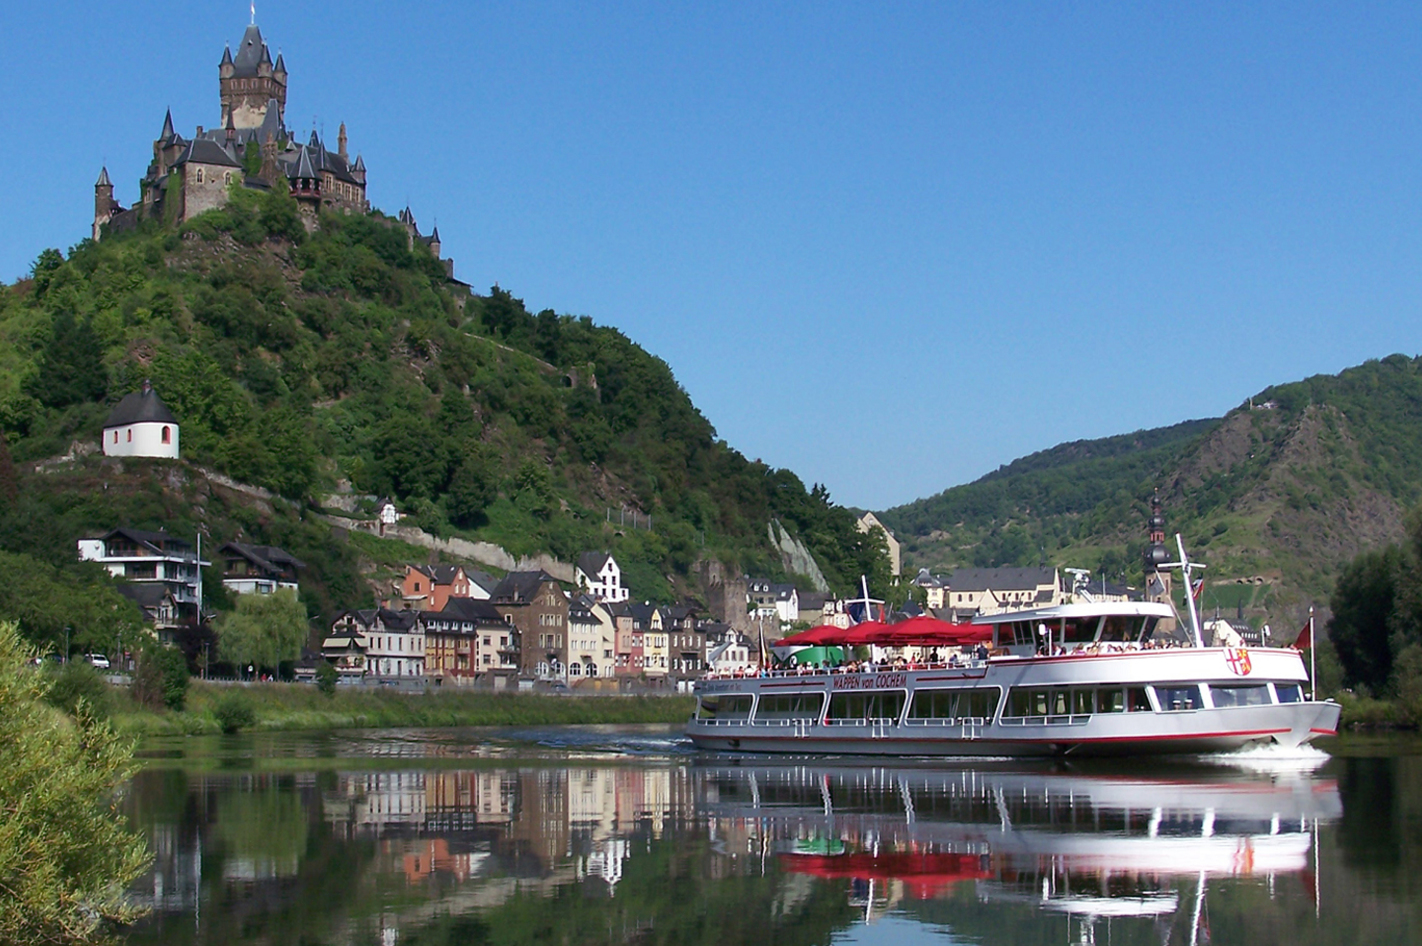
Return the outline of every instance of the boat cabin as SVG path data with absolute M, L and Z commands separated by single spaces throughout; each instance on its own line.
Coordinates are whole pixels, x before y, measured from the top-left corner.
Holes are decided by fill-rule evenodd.
M 1113 652 L 1138 649 L 1151 640 L 1160 621 L 1175 616 L 1169 604 L 1150 602 L 1096 602 L 1079 604 L 1066 604 L 1052 607 L 978 616 L 973 623 L 991 625 L 994 631 L 993 646 L 995 654 L 1027 657 L 1045 655 Z

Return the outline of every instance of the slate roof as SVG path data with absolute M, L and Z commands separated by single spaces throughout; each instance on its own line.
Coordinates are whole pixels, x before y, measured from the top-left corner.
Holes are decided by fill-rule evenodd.
M 537 594 L 539 588 L 545 581 L 557 581 L 545 571 L 541 569 L 537 571 L 521 571 L 509 572 L 496 587 L 492 598 L 510 603 L 525 603 L 532 600 Z
M 479 624 L 496 624 L 504 626 L 506 622 L 495 608 L 487 601 L 465 598 L 450 598 L 440 612 L 425 612 L 423 616 L 424 621 L 437 620 L 455 621 Z
M 471 584 L 476 585 L 491 596 L 499 583 L 498 579 L 489 574 L 479 570 L 465 567 L 465 571 L 466 577 L 470 580 Z
M 641 604 L 633 604 L 629 606 L 629 610 L 635 622 L 645 628 L 650 627 L 651 619 L 657 608 L 647 603 Z
M 461 569 L 460 565 L 424 565 L 416 564 L 411 566 L 415 570 L 428 577 L 437 584 L 450 585 L 456 578 Z
M 266 571 L 278 574 L 283 572 L 288 565 L 295 569 L 306 568 L 306 564 L 278 547 L 245 544 L 236 542 L 228 542 L 219 549 L 219 554 L 223 554 L 229 549 Z
M 101 174 L 96 182 L 96 187 L 103 186 L 112 186 L 106 167 L 105 165 L 101 170 Z
M 585 552 L 580 554 L 577 563 L 577 567 L 590 577 L 597 576 L 611 556 L 609 552 Z
M 127 599 L 134 602 L 146 610 L 156 609 L 162 606 L 165 599 L 170 597 L 171 593 L 164 584 L 155 582 L 146 582 L 142 583 L 120 583 L 116 589 L 118 593 Z
M 114 408 L 105 424 L 105 429 L 136 423 L 151 422 L 177 424 L 177 420 L 152 388 L 145 385 L 145 389 L 125 395 Z
M 162 531 L 154 532 L 121 527 L 112 530 L 101 538 L 106 542 L 117 535 L 128 539 L 138 545 L 146 546 L 156 553 L 163 554 L 165 545 L 169 551 L 192 548 L 191 543 Z
M 996 590 L 1018 590 L 1035 589 L 1040 585 L 1052 585 L 1055 579 L 1055 570 L 1049 567 L 1002 567 L 998 568 L 961 568 L 954 571 L 947 581 L 950 590 L 959 592 Z
M 238 168 L 242 167 L 241 163 L 225 146 L 210 138 L 204 137 L 189 141 L 187 146 L 171 167 L 177 167 L 192 163 Z
M 822 611 L 825 604 L 830 595 L 814 592 L 804 592 L 799 595 L 799 607 L 802 612 L 807 612 Z
M 233 59 L 234 77 L 255 77 L 258 73 L 258 67 L 263 61 L 270 62 L 270 56 L 257 25 L 253 24 L 247 27 L 239 44 L 239 51 Z

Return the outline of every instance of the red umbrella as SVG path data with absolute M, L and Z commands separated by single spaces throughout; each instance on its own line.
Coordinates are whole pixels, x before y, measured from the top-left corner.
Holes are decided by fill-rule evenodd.
M 859 646 L 880 643 L 882 637 L 890 631 L 889 626 L 876 621 L 862 622 L 843 632 L 843 636 L 836 642 L 848 646 Z
M 987 625 L 959 624 L 948 623 L 928 615 L 920 615 L 889 627 L 884 639 L 874 642 L 886 645 L 959 646 L 992 640 L 992 627 Z
M 786 646 L 813 646 L 832 645 L 838 643 L 835 638 L 846 633 L 845 629 L 832 625 L 825 624 L 817 626 L 782 639 L 772 645 L 777 647 Z

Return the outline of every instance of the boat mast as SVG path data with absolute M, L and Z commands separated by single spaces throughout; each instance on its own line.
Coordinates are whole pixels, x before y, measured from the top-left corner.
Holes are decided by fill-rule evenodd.
M 1178 532 L 1175 536 L 1180 554 L 1180 561 L 1166 564 L 1161 567 L 1181 569 L 1192 633 L 1196 647 L 1203 647 L 1202 635 L 1198 613 L 1195 604 L 1191 575 L 1194 570 L 1207 568 L 1207 566 L 1189 561 L 1181 536 Z

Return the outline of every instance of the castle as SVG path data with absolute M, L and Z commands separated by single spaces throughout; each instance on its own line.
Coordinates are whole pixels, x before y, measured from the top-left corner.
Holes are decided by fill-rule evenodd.
M 281 53 L 274 61 L 255 21 L 246 28 L 235 57 L 227 46 L 218 67 L 220 94 L 220 124 L 215 129 L 198 128 L 190 140 L 175 132 L 170 109 L 153 144 L 153 159 L 140 183 L 140 201 L 127 210 L 114 199 L 114 188 L 105 166 L 96 181 L 93 239 L 135 227 L 141 219 L 155 218 L 177 223 L 226 204 L 233 183 L 254 190 L 268 190 L 283 178 L 298 203 L 307 229 L 315 229 L 320 209 L 362 213 L 368 211 L 366 167 L 360 154 L 350 161 L 345 124 L 340 124 L 335 152 L 329 150 L 314 129 L 305 144 L 297 142 L 284 124 L 289 76 Z M 438 259 L 440 248 L 437 228 L 429 237 L 421 236 L 407 207 L 399 217 L 412 242 L 426 243 Z

